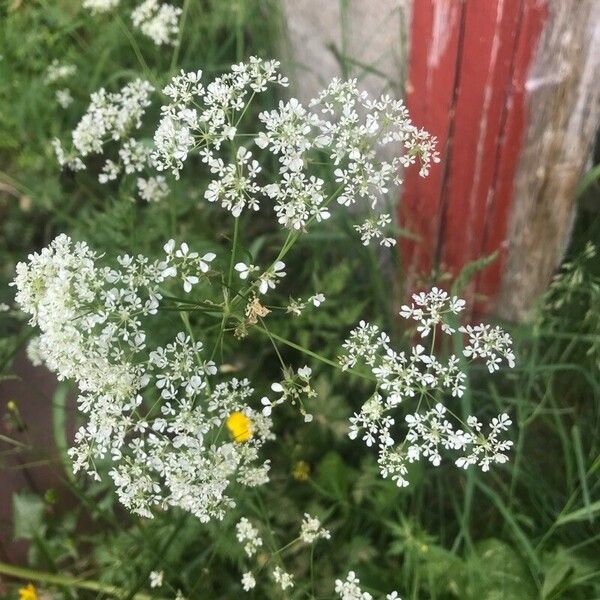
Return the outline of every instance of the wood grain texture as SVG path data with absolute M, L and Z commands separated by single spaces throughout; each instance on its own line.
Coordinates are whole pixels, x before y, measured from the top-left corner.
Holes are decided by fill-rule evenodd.
M 408 290 L 420 285 L 419 277 L 426 279 L 433 270 L 455 277 L 465 265 L 483 256 L 498 252 L 499 257 L 494 267 L 472 285 L 467 295 L 479 298 L 478 310 L 488 308 L 481 298 L 495 298 L 501 284 L 502 266 L 507 247 L 506 236 L 512 198 L 512 183 L 523 138 L 525 98 L 522 92 L 534 53 L 547 13 L 545 0 L 491 0 L 487 2 L 440 0 L 414 0 L 411 30 L 408 107 L 415 121 L 438 136 L 442 155 L 442 168 L 423 181 L 408 171 L 400 211 L 401 224 L 419 234 L 420 242 L 403 241 L 402 248 L 406 269 Z
M 433 167 L 428 178 L 422 178 L 412 170 L 407 171 L 400 206 L 399 218 L 402 226 L 418 234 L 420 238 L 418 244 L 406 238 L 400 242 L 407 289 L 417 285 L 419 276 L 428 274 L 436 260 L 441 228 L 443 188 L 449 163 L 447 159 L 453 151 L 457 82 L 459 65 L 457 59 L 464 25 L 463 18 L 464 11 L 463 3 L 450 0 L 424 0 L 413 6 L 407 90 L 407 104 L 413 121 L 420 127 L 424 127 L 438 138 L 438 146 L 444 162 Z
M 589 157 L 600 119 L 600 3 L 596 0 L 581 0 L 574 2 L 551 0 L 549 7 L 550 16 L 542 34 L 533 64 L 525 85 L 527 97 L 528 118 L 522 151 L 514 178 L 513 205 L 508 226 L 508 253 L 496 310 L 500 315 L 510 319 L 521 320 L 526 318 L 535 299 L 546 287 L 561 259 L 568 241 L 575 212 L 575 188 Z

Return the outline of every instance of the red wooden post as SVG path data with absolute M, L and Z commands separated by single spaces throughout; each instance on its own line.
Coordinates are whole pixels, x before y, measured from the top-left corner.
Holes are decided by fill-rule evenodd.
M 499 290 L 505 253 L 505 241 L 512 198 L 512 186 L 526 120 L 524 88 L 529 66 L 547 14 L 546 0 L 415 0 L 413 5 L 407 102 L 413 121 L 438 136 L 442 162 L 428 178 L 422 179 L 412 170 L 407 171 L 400 211 L 401 225 L 420 235 L 419 243 L 405 238 L 401 244 L 409 288 L 418 284 L 419 276 L 427 276 L 435 266 L 456 276 L 464 265 L 483 256 L 499 250 L 499 259 L 478 276 L 473 291 L 492 299 Z

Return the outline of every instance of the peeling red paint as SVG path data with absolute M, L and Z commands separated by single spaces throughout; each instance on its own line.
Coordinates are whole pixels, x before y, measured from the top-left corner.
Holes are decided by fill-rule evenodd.
M 499 288 L 504 261 L 506 233 L 512 199 L 512 185 L 526 125 L 526 78 L 547 14 L 546 0 L 414 0 L 413 8 L 407 104 L 414 122 L 438 136 L 443 162 L 424 180 L 413 171 L 407 173 L 400 210 L 401 225 L 420 235 L 420 243 L 405 239 L 400 244 L 406 269 L 408 286 L 413 287 L 421 276 L 427 276 L 435 267 L 456 275 L 465 264 L 498 250 L 500 258 L 478 277 L 474 291 L 493 298 Z M 434 39 L 436 16 L 439 22 L 440 10 L 445 13 L 444 44 Z

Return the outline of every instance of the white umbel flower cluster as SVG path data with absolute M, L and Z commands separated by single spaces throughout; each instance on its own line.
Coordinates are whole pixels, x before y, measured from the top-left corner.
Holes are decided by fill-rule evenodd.
M 277 583 L 284 592 L 286 589 L 294 587 L 294 579 L 293 575 L 285 571 L 280 567 L 278 566 L 274 568 L 272 574 L 273 580 Z
M 120 256 L 116 267 L 100 266 L 101 258 L 84 243 L 75 243 L 62 234 L 46 248 L 18 264 L 15 282 L 17 303 L 41 331 L 37 351 L 47 366 L 61 379 L 73 379 L 79 386 L 78 406 L 87 421 L 76 433 L 74 447 L 69 450 L 76 471 L 82 470 L 99 479 L 98 461 L 111 460 L 113 467 L 110 473 L 122 503 L 133 512 L 151 518 L 153 507 L 177 506 L 191 512 L 203 521 L 221 517 L 233 502 L 225 493 L 232 479 L 244 485 L 258 485 L 266 481 L 270 462 L 259 462 L 259 448 L 271 437 L 271 419 L 248 405 L 253 392 L 248 381 L 234 379 L 214 385 L 209 379 L 217 373 L 216 365 L 203 357 L 203 344 L 182 331 L 163 347 L 149 347 L 147 332 L 152 320 L 160 317 L 161 290 L 178 282 L 187 289 L 199 283 L 215 254 L 209 253 L 201 257 L 182 244 L 177 250 L 173 241 L 166 243 L 164 260 L 152 261 L 143 256 Z M 226 436 L 226 423 L 231 414 L 243 415 L 252 427 L 242 443 Z
M 335 591 L 339 596 L 341 600 L 373 600 L 373 596 L 368 592 L 363 591 L 360 586 L 360 580 L 356 575 L 354 571 L 349 571 L 345 580 L 336 579 L 335 584 Z M 386 595 L 386 600 L 401 600 L 397 592 L 394 591 Z
M 82 4 L 83 8 L 87 9 L 93 14 L 99 14 L 108 12 L 114 9 L 120 4 L 120 0 L 82 0 Z
M 152 40 L 156 46 L 169 45 L 175 45 L 179 31 L 179 18 L 182 12 L 182 9 L 166 3 L 161 3 L 157 0 L 145 0 L 133 10 L 131 16 L 134 27 L 138 28 L 141 32 Z
M 360 234 L 361 241 L 363 245 L 368 246 L 372 239 L 378 239 L 381 246 L 388 247 L 396 246 L 396 238 L 385 235 L 385 229 L 391 224 L 392 220 L 390 215 L 385 213 L 380 215 L 368 218 L 362 224 L 354 225 L 354 229 Z
M 56 91 L 55 95 L 57 102 L 63 109 L 67 109 L 73 102 L 73 98 L 71 93 L 68 88 L 64 88 Z
M 321 522 L 318 518 L 305 513 L 301 524 L 300 535 L 300 539 L 307 544 L 311 544 L 320 539 L 324 539 L 329 540 L 331 537 L 330 531 L 322 527 Z
M 182 9 L 167 3 L 156 0 L 144 0 L 131 11 L 131 17 L 134 28 L 138 29 L 143 34 L 152 40 L 155 45 L 159 46 L 176 44 L 179 33 L 179 20 L 182 13 Z M 82 0 L 82 6 L 94 15 L 110 12 L 120 4 L 120 0 Z
M 84 157 L 92 153 L 101 153 L 104 142 L 110 139 L 117 141 L 123 139 L 131 130 L 139 128 L 146 108 L 150 105 L 150 94 L 155 90 L 149 82 L 137 79 L 123 87 L 119 92 L 111 93 L 102 88 L 91 95 L 91 101 L 86 112 L 74 130 L 72 135 L 74 148 Z
M 361 321 L 343 345 L 345 353 L 340 360 L 343 370 L 361 364 L 367 366 L 376 382 L 377 389 L 350 420 L 349 437 L 355 439 L 360 435 L 367 446 L 377 445 L 379 452 L 379 465 L 382 476 L 391 478 L 400 488 L 408 485 L 406 464 L 425 459 L 435 466 L 441 464 L 443 450 L 460 453 L 455 465 L 464 468 L 476 464 L 486 472 L 493 463 L 505 463 L 508 459 L 506 453 L 512 445 L 511 441 L 502 440 L 501 436 L 511 424 L 509 417 L 504 413 L 492 419 L 485 432 L 483 425 L 473 416 L 468 417 L 467 422 L 455 424 L 456 419 L 439 399 L 443 394 L 461 398 L 464 392 L 467 375 L 461 370 L 459 357 L 452 355 L 443 363 L 433 354 L 435 347 L 435 334 L 438 330 L 447 335 L 456 334 L 456 328 L 449 323 L 449 318 L 458 315 L 465 307 L 465 301 L 434 287 L 430 292 L 414 294 L 412 305 L 401 307 L 400 316 L 417 321 L 417 330 L 422 339 L 431 336 L 431 346 L 429 352 L 420 344 L 415 344 L 410 353 L 398 352 L 390 346 L 390 337 L 376 326 Z M 462 354 L 468 359 L 484 358 L 490 372 L 498 369 L 503 360 L 512 368 L 515 358 L 511 348 L 511 337 L 498 327 L 491 328 L 487 325 L 459 328 L 470 338 Z M 403 438 L 398 444 L 395 438 L 399 429 L 395 415 L 399 405 L 411 399 L 417 405 L 417 412 L 406 414 Z
M 149 203 L 159 202 L 169 195 L 169 189 L 164 177 L 159 175 L 155 177 L 150 177 L 146 179 L 141 177 L 137 179 L 137 186 L 140 197 L 141 198 Z
M 57 82 L 71 77 L 76 73 L 77 69 L 75 65 L 65 63 L 61 63 L 58 59 L 54 59 L 47 69 L 44 80 L 46 84 L 53 84 Z
M 104 146 L 110 140 L 123 142 L 118 152 L 119 162 L 107 160 L 99 177 L 101 183 L 115 180 L 122 170 L 127 174 L 139 172 L 147 165 L 151 151 L 135 139 L 128 139 L 130 133 L 141 127 L 146 108 L 151 104 L 150 97 L 154 89 L 149 82 L 137 79 L 126 85 L 118 92 L 111 93 L 102 88 L 91 95 L 91 100 L 87 110 L 72 133 L 72 150 L 66 151 L 58 139 L 52 140 L 57 160 L 62 167 L 66 166 L 75 171 L 85 169 L 84 158 L 93 153 L 103 154 Z
M 84 168 L 82 159 L 92 152 L 100 153 L 107 139 L 123 140 L 123 151 L 129 143 L 128 161 L 119 151 L 119 160 L 108 160 L 100 177 L 102 182 L 112 181 L 122 174 L 137 173 L 144 169 L 170 172 L 178 179 L 187 160 L 193 156 L 204 164 L 212 177 L 203 197 L 238 217 L 245 211 L 258 211 L 265 200 L 270 204 L 280 225 L 298 234 L 305 231 L 309 224 L 328 219 L 334 202 L 347 207 L 360 200 L 366 209 L 374 212 L 362 225 L 355 226 L 366 246 L 374 239 L 387 248 L 395 244 L 394 237 L 385 232 L 392 219 L 378 207 L 400 182 L 400 169 L 419 161 L 421 175 L 426 176 L 432 162 L 439 162 L 435 138 L 412 124 L 403 103 L 386 96 L 374 100 L 358 89 L 356 80 L 342 81 L 336 79 L 305 107 L 296 98 L 279 102 L 278 109 L 259 113 L 260 131 L 247 131 L 244 118 L 255 96 L 266 91 L 270 85 L 286 87 L 289 80 L 279 72 L 278 61 L 250 57 L 247 62 L 232 65 L 230 70 L 206 83 L 202 81 L 202 71 L 179 72 L 162 91 L 169 101 L 161 107 L 161 119 L 154 128 L 152 148 L 125 138 L 141 124 L 152 87 L 146 82 L 133 82 L 114 95 L 101 90 L 93 94 L 90 106 L 73 133 L 74 153 L 68 153 L 55 141 L 56 153 L 60 163 L 74 169 Z M 144 28 L 154 21 L 167 5 L 159 7 L 158 0 L 147 0 L 134 11 L 134 21 Z M 265 174 L 257 156 L 270 152 L 280 166 L 275 175 Z M 324 154 L 329 161 L 335 184 L 329 187 L 314 171 L 320 172 Z M 390 161 L 380 159 L 381 150 L 391 142 L 404 150 Z M 169 43 L 155 31 L 153 35 L 163 43 Z
M 244 550 L 247 556 L 250 557 L 254 556 L 258 550 L 263 545 L 263 541 L 259 534 L 259 532 L 246 517 L 242 517 L 236 525 L 236 536 L 238 541 L 244 544 Z

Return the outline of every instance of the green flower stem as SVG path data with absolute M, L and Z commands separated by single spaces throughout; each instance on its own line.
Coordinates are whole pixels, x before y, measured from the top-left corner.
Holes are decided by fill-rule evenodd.
M 110 595 L 119 598 L 123 597 L 126 592 L 121 588 L 92 580 L 81 579 L 65 575 L 56 574 L 0 563 L 0 573 L 5 575 L 23 580 L 39 582 L 73 588 L 84 589 Z M 133 598 L 136 600 L 160 600 L 159 598 L 143 593 L 137 593 Z
M 170 72 L 173 76 L 177 68 L 181 49 L 183 34 L 184 31 L 189 9 L 190 0 L 185 0 L 183 5 L 182 14 L 180 21 L 178 34 L 171 60 L 170 68 Z
M 233 242 L 230 260 L 228 275 L 228 280 L 227 286 L 229 290 L 231 287 L 234 266 L 238 240 L 239 226 L 239 217 L 235 217 L 234 223 Z
M 256 329 L 260 331 L 272 339 L 276 340 L 320 361 L 337 369 L 341 369 L 341 366 L 337 362 L 333 361 L 297 344 L 290 340 L 288 340 L 268 330 L 263 326 L 258 326 L 257 324 Z M 371 376 L 352 369 L 347 369 L 347 372 L 369 381 L 376 382 L 375 378 Z

